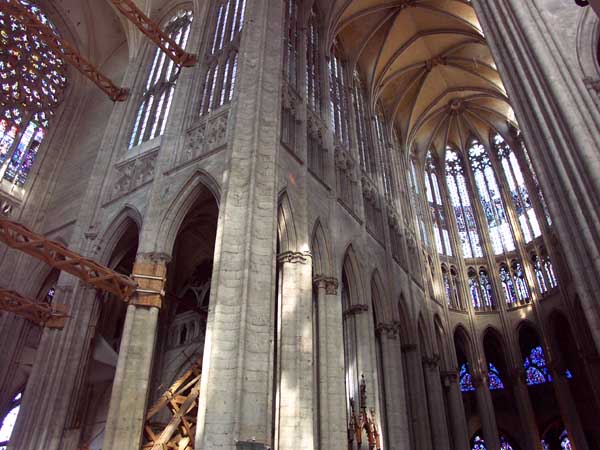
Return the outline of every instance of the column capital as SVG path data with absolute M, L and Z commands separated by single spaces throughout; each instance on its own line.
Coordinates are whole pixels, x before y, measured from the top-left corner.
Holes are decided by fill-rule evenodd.
M 343 312 L 343 317 L 350 316 L 361 314 L 369 311 L 369 306 L 365 304 L 356 304 L 351 306 L 344 311 Z
M 167 264 L 170 260 L 170 256 L 162 253 L 145 253 L 137 256 L 131 277 L 135 280 L 138 285 L 135 294 L 130 298 L 130 303 L 136 306 L 162 308 L 165 295 L 164 289 L 166 281 Z
M 308 251 L 302 252 L 295 252 L 287 251 L 289 252 L 284 252 L 277 255 L 277 259 L 278 263 L 283 264 L 287 263 L 298 264 L 305 264 L 309 263 L 312 258 L 312 254 Z
M 381 336 L 385 336 L 386 338 L 396 340 L 399 334 L 399 328 L 397 323 L 392 322 L 390 323 L 381 323 L 377 324 L 375 331 Z
M 441 371 L 440 375 L 444 385 L 449 386 L 449 385 L 454 383 L 458 383 L 459 379 L 459 376 L 458 371 L 454 370 L 450 370 L 446 371 Z
M 439 355 L 434 355 L 430 357 L 426 356 L 422 356 L 422 361 L 425 366 L 430 369 L 434 369 L 438 367 L 440 359 Z
M 510 371 L 509 375 L 510 379 L 510 381 L 513 385 L 524 384 L 525 384 L 526 380 L 526 372 L 524 368 L 520 366 L 518 367 L 513 367 Z
M 313 281 L 314 285 L 318 288 L 324 288 L 327 295 L 337 295 L 337 291 L 339 286 L 339 283 L 337 279 L 332 277 L 328 277 L 321 275 L 319 275 L 314 277 Z

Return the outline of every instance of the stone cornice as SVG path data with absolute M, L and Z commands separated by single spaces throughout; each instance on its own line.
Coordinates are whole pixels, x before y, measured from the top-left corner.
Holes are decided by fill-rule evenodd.
M 369 309 L 368 305 L 364 304 L 357 304 L 351 306 L 343 312 L 343 317 L 350 316 L 361 314 L 369 311 Z
M 277 257 L 277 261 L 282 264 L 286 263 L 297 264 L 305 264 L 309 263 L 312 259 L 312 255 L 309 251 L 303 252 L 294 252 L 288 251 L 290 252 L 286 252 L 280 253 Z
M 318 288 L 325 288 L 327 295 L 337 295 L 339 284 L 338 280 L 336 278 L 323 276 L 316 276 L 313 280 L 314 285 Z

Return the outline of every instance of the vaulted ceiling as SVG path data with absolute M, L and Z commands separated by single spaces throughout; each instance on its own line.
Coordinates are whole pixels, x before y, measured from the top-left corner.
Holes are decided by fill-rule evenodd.
M 514 118 L 500 77 L 471 3 L 466 0 L 334 0 L 328 11 L 331 25 L 329 32 L 330 38 L 338 38 L 350 63 L 357 64 L 374 104 L 380 101 L 387 119 L 394 122 L 404 145 L 410 149 L 424 152 L 431 148 L 441 151 L 449 144 L 463 147 L 471 135 L 485 140 L 491 129 L 506 130 L 506 121 Z

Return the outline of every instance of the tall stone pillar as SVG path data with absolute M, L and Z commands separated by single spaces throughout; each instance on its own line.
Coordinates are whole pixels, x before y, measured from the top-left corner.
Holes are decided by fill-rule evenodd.
M 319 357 L 318 368 L 319 409 L 317 418 L 319 428 L 318 432 L 319 436 L 320 450 L 347 450 L 347 435 L 345 385 L 344 367 L 342 302 L 338 294 L 338 281 L 332 278 L 316 277 L 315 282 L 317 289 L 318 315 L 318 351 Z
M 170 258 L 166 255 L 148 254 L 139 254 L 135 263 L 132 276 L 138 284 L 139 288 L 127 310 L 107 419 L 103 446 L 104 450 L 140 449 L 142 442 L 142 432 L 145 421 L 146 407 L 148 398 L 158 325 L 158 316 L 164 297 L 164 288 L 166 280 L 167 264 Z
M 580 450 L 588 450 L 589 448 L 577 409 L 577 408 L 565 375 L 565 369 L 552 368 L 552 382 L 561 413 L 564 424 L 567 430 L 575 449 Z
M 451 432 L 455 450 L 468 449 L 470 445 L 468 429 L 462 397 L 462 393 L 459 384 L 459 377 L 457 371 L 449 371 L 441 373 L 447 392 L 450 420 L 452 429 Z
M 473 375 L 473 383 L 476 389 L 476 397 L 479 416 L 480 416 L 482 425 L 483 435 L 488 450 L 500 450 L 500 441 L 493 403 L 488 385 L 487 374 L 477 376 Z
M 312 298 L 312 267 L 310 254 L 288 252 L 278 256 L 280 267 L 280 308 L 279 355 L 280 367 L 278 391 L 279 392 L 278 431 L 276 447 L 281 450 L 314 450 L 313 416 L 314 412 L 313 353 Z
M 422 362 L 416 345 L 403 345 L 402 350 L 405 354 L 408 367 L 407 371 L 409 379 L 410 393 L 410 401 L 412 406 L 415 437 L 415 442 L 418 450 L 432 450 L 432 444 L 427 402 L 425 401 L 426 395 L 424 387 Z
M 520 417 L 520 422 L 527 441 L 527 447 L 536 450 L 542 450 L 541 439 L 535 418 L 535 414 L 531 402 L 527 386 L 525 382 L 525 373 L 524 368 L 520 367 L 512 370 L 511 375 L 511 387 L 512 394 L 516 402 L 517 409 Z
M 443 396 L 439 366 L 439 358 L 425 358 L 423 362 L 423 369 L 425 376 L 425 382 L 428 395 L 427 396 L 431 421 L 431 429 L 434 450 L 450 450 L 450 441 L 447 424 L 447 420 Z
M 279 0 L 246 0 L 246 14 L 241 39 L 235 94 L 230 115 L 230 138 L 227 151 L 229 158 L 224 174 L 219 216 L 204 355 L 199 411 L 195 448 L 199 450 L 231 450 L 243 448 L 266 448 L 272 446 L 273 412 L 273 356 L 277 220 L 277 156 L 280 146 L 281 73 L 283 26 L 283 3 Z
M 394 324 L 386 324 L 378 327 L 381 341 L 382 351 L 383 380 L 379 381 L 385 386 L 385 409 L 386 419 L 383 424 L 384 429 L 382 434 L 388 438 L 387 446 L 388 450 L 410 450 L 410 435 L 407 412 L 407 399 L 405 394 L 404 377 L 401 354 L 401 346 L 398 336 L 398 327 Z

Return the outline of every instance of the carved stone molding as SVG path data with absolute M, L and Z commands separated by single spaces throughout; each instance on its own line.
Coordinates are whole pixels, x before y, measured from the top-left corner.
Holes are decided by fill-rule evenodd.
M 321 119 L 317 118 L 309 113 L 307 121 L 307 131 L 310 136 L 322 145 L 324 145 L 323 138 L 324 131 L 324 127 L 323 123 Z
M 355 164 L 354 160 L 348 150 L 338 144 L 335 148 L 335 162 L 336 168 L 346 172 L 348 175 L 352 175 L 352 179 L 354 182 L 353 171 Z
M 362 185 L 363 195 L 364 199 L 373 205 L 378 209 L 381 209 L 378 201 L 378 192 L 373 182 L 366 176 L 362 176 Z
M 357 304 L 351 306 L 343 312 L 343 317 L 358 315 L 369 311 L 369 306 L 365 304 Z
M 154 262 L 155 263 L 159 262 L 163 262 L 167 264 L 171 261 L 172 257 L 168 253 L 155 252 L 149 252 L 147 253 L 138 253 L 136 257 L 136 261 Z
M 459 376 L 457 371 L 453 370 L 449 371 L 443 371 L 440 373 L 442 381 L 443 381 L 445 385 L 449 385 L 453 383 L 458 383 L 459 379 Z
M 417 351 L 418 348 L 416 344 L 406 344 L 401 346 L 401 350 L 406 353 L 413 352 Z
M 439 355 L 433 355 L 432 357 L 424 356 L 422 359 L 423 364 L 428 368 L 431 369 L 436 369 L 439 365 L 440 359 Z
M 311 252 L 285 252 L 278 255 L 277 259 L 280 264 L 288 263 L 297 264 L 305 264 L 310 262 L 312 258 Z
M 380 323 L 377 325 L 375 330 L 377 334 L 383 337 L 394 340 L 398 339 L 399 331 L 397 323 Z
M 319 288 L 325 288 L 327 295 L 337 295 L 339 284 L 338 279 L 331 277 L 320 276 L 316 276 L 313 281 L 314 285 Z
M 13 211 L 16 207 L 16 203 L 9 199 L 5 198 L 0 198 L 0 216 L 6 217 L 10 217 L 12 215 Z
M 184 146 L 181 158 L 181 162 L 187 162 L 192 161 L 217 149 L 225 145 L 227 141 L 227 132 L 229 116 L 229 111 L 228 109 L 223 112 L 210 116 L 187 131 L 185 138 Z
M 110 200 L 116 199 L 140 187 L 149 182 L 153 179 L 155 170 L 155 165 L 159 149 L 155 149 L 150 152 L 140 155 L 138 157 L 120 163 L 115 166 L 116 176 L 116 181 L 114 182 L 112 191 L 110 194 Z

